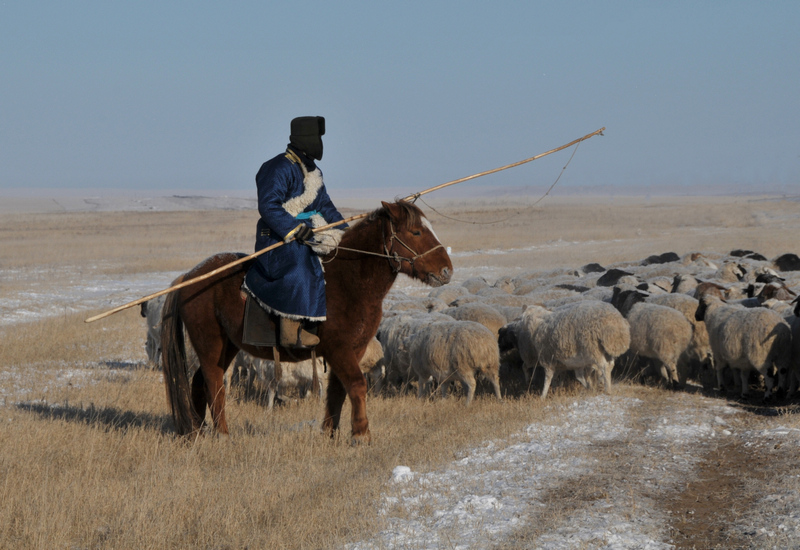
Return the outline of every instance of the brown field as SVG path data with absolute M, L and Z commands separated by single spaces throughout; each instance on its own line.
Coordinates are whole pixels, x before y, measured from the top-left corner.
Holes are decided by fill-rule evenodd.
M 82 309 L 78 302 L 61 314 L 0 326 L 0 548 L 340 548 L 349 542 L 369 540 L 384 524 L 376 506 L 395 466 L 404 463 L 416 471 L 436 470 L 483 441 L 509 439 L 529 424 L 543 421 L 586 392 L 569 384 L 554 388 L 545 404 L 536 395 L 510 396 L 502 402 L 481 394 L 467 411 L 459 397 L 421 402 L 412 396 L 367 398 L 373 444 L 359 448 L 349 447 L 346 437 L 331 442 L 319 433 L 323 405 L 311 398 L 268 412 L 255 401 L 228 401 L 230 438 L 207 436 L 189 443 L 173 435 L 160 374 L 145 367 L 144 324 L 137 307 L 88 325 L 82 321 L 105 308 Z M 488 280 L 525 271 L 640 260 L 654 253 L 700 251 L 723 255 L 735 248 L 752 249 L 770 258 L 786 252 L 800 252 L 795 240 L 800 226 L 797 203 L 768 197 L 620 198 L 549 198 L 534 209 L 499 201 L 429 201 L 435 212 L 423 205 L 443 243 L 452 248 L 456 283 L 481 275 Z M 34 284 L 38 294 L 67 292 L 94 277 L 185 271 L 216 251 L 251 251 L 257 213 L 244 210 L 213 211 L 14 213 L 0 214 L 0 304 L 22 302 Z M 672 512 L 671 543 L 682 548 L 746 548 L 763 546 L 731 527 L 744 520 L 764 490 L 778 486 L 800 491 L 797 449 L 760 442 L 715 444 L 697 450 L 701 459 L 695 475 L 658 504 Z M 549 495 L 550 512 L 532 520 L 498 548 L 523 548 L 573 510 L 630 482 L 615 466 L 615 456 L 639 464 L 646 458 L 628 456 L 622 448 L 595 449 L 608 460 L 607 467 L 580 483 L 561 487 Z M 800 429 L 800 421 L 792 408 L 744 407 L 733 422 L 738 429 L 755 431 L 776 424 Z M 655 422 L 674 395 L 658 388 L 621 382 L 614 391 L 646 400 L 641 423 Z M 799 544 L 779 537 L 769 542 L 783 548 Z M 637 515 L 634 497 L 618 505 Z M 401 282 L 419 294 L 423 287 Z M 4 316 L 12 313 L 10 305 L 1 307 Z M 342 208 L 345 216 L 359 212 Z

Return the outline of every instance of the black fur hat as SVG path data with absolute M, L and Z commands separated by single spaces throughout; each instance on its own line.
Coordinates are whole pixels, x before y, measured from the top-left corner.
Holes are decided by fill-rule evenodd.
M 324 117 L 316 116 L 308 116 L 292 119 L 290 127 L 290 143 L 302 151 L 309 157 L 316 160 L 321 160 L 323 153 L 323 145 L 321 137 L 325 132 L 325 121 Z

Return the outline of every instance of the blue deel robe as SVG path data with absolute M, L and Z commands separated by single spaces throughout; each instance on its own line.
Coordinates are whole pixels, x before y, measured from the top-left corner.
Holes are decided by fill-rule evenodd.
M 260 218 L 258 222 L 255 249 L 257 251 L 284 240 L 287 234 L 301 222 L 313 227 L 320 227 L 343 219 L 331 200 L 325 188 L 320 170 L 313 162 L 299 155 L 290 147 L 285 154 L 280 154 L 262 165 L 256 177 Z M 325 282 L 320 258 L 309 246 L 293 241 L 257 257 L 245 277 L 245 289 L 255 296 L 270 313 L 296 320 L 317 322 L 326 320 Z M 343 229 L 348 225 L 342 224 L 332 231 Z

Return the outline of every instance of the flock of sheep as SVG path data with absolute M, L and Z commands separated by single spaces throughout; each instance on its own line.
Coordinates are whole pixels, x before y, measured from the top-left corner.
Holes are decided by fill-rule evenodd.
M 673 252 L 606 267 L 591 263 L 580 268 L 530 272 L 489 281 L 479 277 L 433 289 L 425 298 L 414 298 L 393 291 L 384 303 L 384 316 L 377 334 L 360 363 L 372 393 L 393 393 L 416 386 L 419 397 L 426 397 L 435 385 L 444 397 L 453 382 L 461 383 L 467 406 L 473 399 L 479 378 L 487 381 L 496 398 L 501 398 L 501 388 L 512 380 L 525 379 L 526 388 L 540 388 L 545 398 L 555 375 L 569 370 L 587 388 L 597 381 L 609 392 L 613 376 L 655 376 L 676 390 L 691 380 L 724 392 L 733 387 L 745 398 L 753 385 L 764 387 L 764 399 L 771 399 L 776 392 L 795 394 L 800 383 L 800 318 L 795 314 L 793 289 L 800 286 L 800 257 L 788 253 L 771 260 L 749 250 L 736 250 L 726 255 L 693 253 L 680 257 Z M 315 378 L 311 362 L 283 363 L 278 372 L 271 361 L 255 359 L 240 351 L 231 370 L 230 384 L 239 386 L 245 395 L 263 390 L 269 407 L 292 390 L 304 396 L 311 392 L 313 379 L 325 380 L 319 371 Z M 161 303 L 157 299 L 141 306 L 148 325 L 146 348 L 150 362 L 158 365 Z M 543 381 L 533 376 L 539 366 L 544 374 Z

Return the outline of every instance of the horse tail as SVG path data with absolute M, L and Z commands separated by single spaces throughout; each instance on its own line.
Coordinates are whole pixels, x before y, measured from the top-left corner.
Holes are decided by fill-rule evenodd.
M 195 417 L 191 402 L 191 388 L 187 373 L 188 365 L 184 338 L 183 323 L 178 309 L 179 291 L 173 291 L 167 295 L 163 311 L 161 332 L 163 373 L 166 390 L 167 402 L 171 412 L 176 431 L 181 435 L 185 435 L 195 431 L 199 423 Z M 184 276 L 180 276 L 173 284 L 181 282 Z

